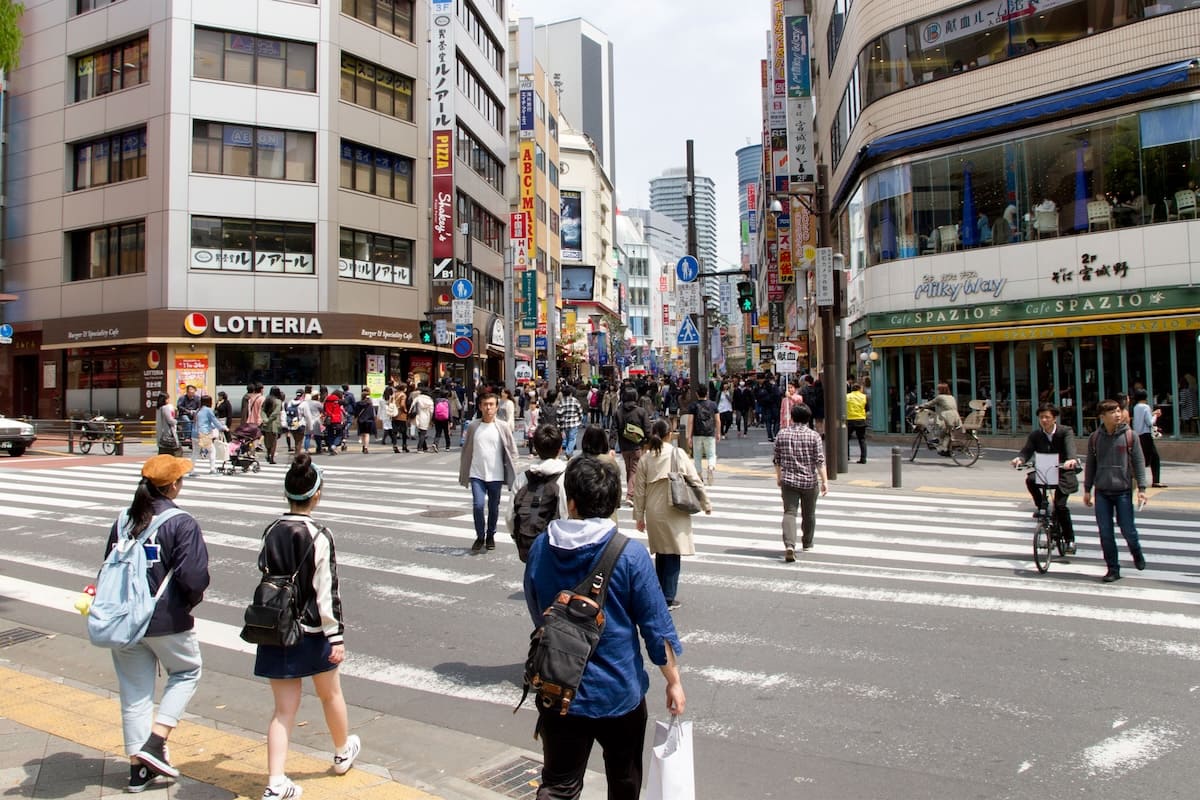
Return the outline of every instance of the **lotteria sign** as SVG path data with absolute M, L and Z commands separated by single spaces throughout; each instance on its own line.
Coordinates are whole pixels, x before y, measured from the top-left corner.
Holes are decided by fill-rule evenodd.
M 211 329 L 213 333 L 223 335 L 277 335 L 322 336 L 323 330 L 320 321 L 317 317 L 260 315 L 228 315 L 212 314 L 211 325 L 208 316 L 200 312 L 191 312 L 184 318 L 184 329 L 190 334 L 196 336 L 203 335 Z

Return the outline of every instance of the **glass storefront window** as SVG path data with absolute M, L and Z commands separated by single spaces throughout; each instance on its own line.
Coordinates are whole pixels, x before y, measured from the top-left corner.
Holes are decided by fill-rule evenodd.
M 127 348 L 98 348 L 80 351 L 69 351 L 66 360 L 66 417 L 71 418 L 87 418 L 99 414 L 112 419 L 123 418 L 139 418 L 142 413 L 141 400 L 145 353 L 144 348 L 131 347 Z

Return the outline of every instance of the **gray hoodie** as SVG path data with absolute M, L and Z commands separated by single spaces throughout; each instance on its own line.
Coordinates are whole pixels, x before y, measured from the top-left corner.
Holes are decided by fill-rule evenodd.
M 1132 433 L 1127 424 L 1120 423 L 1111 435 L 1102 424 L 1089 438 L 1085 472 L 1085 492 L 1097 491 L 1110 492 L 1128 492 L 1134 487 L 1131 481 L 1131 470 L 1139 490 L 1146 487 L 1145 461 L 1138 437 Z

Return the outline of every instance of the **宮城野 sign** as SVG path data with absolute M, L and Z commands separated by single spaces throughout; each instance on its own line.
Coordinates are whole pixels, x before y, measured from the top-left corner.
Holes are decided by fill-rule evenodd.
M 194 336 L 200 336 L 211 330 L 214 334 L 225 335 L 285 335 L 322 336 L 324 332 L 319 319 L 315 317 L 284 315 L 234 315 L 212 314 L 211 324 L 207 315 L 201 312 L 190 312 L 185 316 L 183 326 L 186 332 Z

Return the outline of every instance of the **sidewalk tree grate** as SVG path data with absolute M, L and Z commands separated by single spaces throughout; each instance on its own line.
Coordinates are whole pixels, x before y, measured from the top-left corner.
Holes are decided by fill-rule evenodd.
M 523 756 L 495 768 L 486 771 L 469 779 L 473 783 L 515 800 L 534 800 L 537 792 L 542 765 L 539 761 Z
M 23 628 L 14 628 L 0 632 L 0 648 L 8 647 L 17 644 L 41 638 L 47 637 L 47 634 L 39 631 Z

